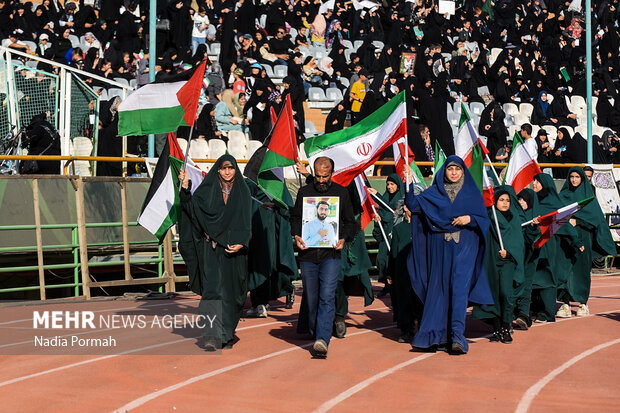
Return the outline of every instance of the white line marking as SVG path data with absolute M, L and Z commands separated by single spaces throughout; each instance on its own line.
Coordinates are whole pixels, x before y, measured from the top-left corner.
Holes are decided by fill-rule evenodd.
M 331 409 L 338 404 L 362 390 L 378 380 L 379 380 L 401 369 L 435 355 L 435 353 L 428 353 L 430 354 L 425 354 L 406 361 L 373 376 L 365 380 L 350 388 L 324 403 L 315 410 L 314 413 L 324 413 Z
M 0 382 L 0 387 L 1 387 L 29 379 L 56 372 L 108 359 L 120 356 L 161 347 L 179 343 L 199 338 L 201 336 L 195 336 L 176 340 L 138 348 L 112 355 L 109 355 L 86 360 L 35 373 L 19 377 L 2 382 Z M 244 327 L 235 330 L 238 331 L 252 329 L 277 324 L 294 321 L 297 318 L 267 323 Z
M 156 398 L 191 384 L 232 370 L 252 364 L 284 354 L 313 346 L 313 342 L 304 345 L 291 347 L 256 358 L 244 361 L 197 376 L 191 378 L 176 384 L 157 391 L 150 393 L 132 401 L 115 410 L 115 412 L 123 413 L 140 406 Z M 347 337 L 351 337 L 390 328 L 394 328 L 396 325 L 391 325 L 369 330 L 366 330 L 347 335 Z
M 514 413 L 525 413 L 528 411 L 531 404 L 534 399 L 544 387 L 556 377 L 573 365 L 587 357 L 601 350 L 616 344 L 620 343 L 620 338 L 596 346 L 577 355 L 552 371 L 528 389 L 520 401 Z
M 379 373 L 363 381 L 341 393 L 335 397 L 327 401 L 317 408 L 313 413 L 323 413 L 328 411 L 340 403 L 377 381 L 403 368 L 416 363 L 432 356 L 437 353 L 432 353 L 430 354 L 425 354 L 399 364 L 389 369 Z M 620 310 L 614 310 L 612 311 L 593 314 L 588 316 L 602 315 L 605 314 L 614 313 Z M 585 317 L 574 317 L 569 319 L 561 319 L 557 322 L 587 318 Z M 491 336 L 489 335 L 488 335 L 471 339 L 475 342 Z M 540 327 L 544 325 L 550 325 L 553 323 L 546 323 L 544 324 L 535 324 L 531 327 Z

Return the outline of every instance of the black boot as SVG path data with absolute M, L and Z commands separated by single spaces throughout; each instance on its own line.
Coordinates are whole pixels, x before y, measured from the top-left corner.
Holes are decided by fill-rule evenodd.
M 292 309 L 295 301 L 295 291 L 291 291 L 293 292 L 288 293 L 286 297 L 286 301 L 285 308 L 288 309 Z
M 501 332 L 501 342 L 507 344 L 513 343 L 513 339 L 510 332 L 510 327 L 507 323 L 502 327 Z

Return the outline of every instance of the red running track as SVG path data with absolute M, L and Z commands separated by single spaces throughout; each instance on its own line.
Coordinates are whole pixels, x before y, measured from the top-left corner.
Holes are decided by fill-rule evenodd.
M 468 356 L 451 356 L 445 353 L 427 354 L 410 352 L 410 345 L 396 342 L 399 332 L 393 325 L 388 300 L 376 300 L 372 306 L 364 309 L 361 298 L 350 298 L 347 338 L 332 340 L 327 360 L 313 359 L 309 350 L 312 342 L 295 334 L 299 298 L 294 309 L 274 308 L 267 319 L 241 319 L 237 333 L 239 340 L 232 350 L 225 350 L 219 355 L 206 355 L 197 348 L 191 334 L 169 331 L 162 335 L 144 331 L 126 355 L 81 356 L 55 355 L 0 355 L 0 392 L 4 394 L 2 412 L 109 412 L 113 411 L 166 412 L 220 411 L 251 412 L 331 411 L 336 412 L 385 411 L 399 412 L 426 411 L 470 412 L 475 411 L 519 412 L 620 412 L 620 277 L 595 277 L 593 284 L 589 317 L 565 319 L 534 327 L 526 332 L 516 331 L 513 344 L 490 343 L 484 336 L 489 333 L 487 326 L 468 319 L 467 335 L 473 341 Z M 167 302 L 104 301 L 75 304 L 75 309 L 93 310 L 108 314 L 186 314 L 196 311 L 197 299 L 186 298 Z M 0 314 L 0 353 L 17 348 L 32 338 L 32 307 L 20 307 Z M 152 355 L 171 348 L 177 355 Z M 65 308 L 66 304 L 53 303 L 44 309 Z M 92 335 L 105 337 L 110 332 L 102 331 Z

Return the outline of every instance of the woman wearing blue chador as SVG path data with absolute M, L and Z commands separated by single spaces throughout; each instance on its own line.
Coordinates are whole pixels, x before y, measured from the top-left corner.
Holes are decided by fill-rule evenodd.
M 413 289 L 424 305 L 420 327 L 412 342 L 414 349 L 433 352 L 438 346 L 448 345 L 455 355 L 468 352 L 468 344 L 464 335 L 466 311 L 469 302 L 484 306 L 494 304 L 483 266 L 486 244 L 486 237 L 490 223 L 482 196 L 474 180 L 460 157 L 454 155 L 447 158 L 444 164 L 436 173 L 436 178 L 430 188 L 416 196 L 412 187 L 406 195 L 406 204 L 412 214 L 412 252 L 409 258 L 408 267 Z

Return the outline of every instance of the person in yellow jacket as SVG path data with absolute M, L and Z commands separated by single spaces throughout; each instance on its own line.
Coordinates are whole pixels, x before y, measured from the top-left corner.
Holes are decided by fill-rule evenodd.
M 358 74 L 359 78 L 351 87 L 349 96 L 351 101 L 352 123 L 357 123 L 362 103 L 366 95 L 367 89 L 366 83 L 368 79 L 368 73 L 366 69 L 362 69 Z

